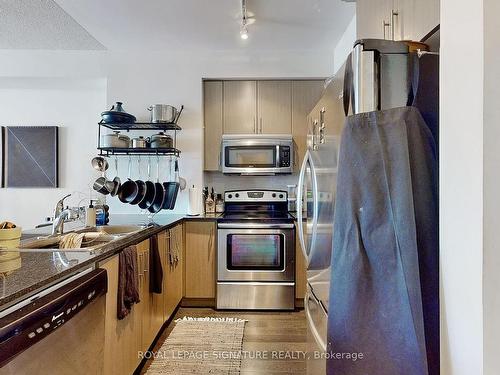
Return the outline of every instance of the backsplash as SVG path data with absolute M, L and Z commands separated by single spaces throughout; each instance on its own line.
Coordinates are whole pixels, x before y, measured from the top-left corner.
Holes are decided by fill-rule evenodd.
M 244 189 L 264 189 L 287 190 L 287 185 L 296 185 L 298 180 L 298 173 L 287 175 L 265 176 L 251 176 L 229 175 L 225 175 L 220 172 L 204 172 L 204 186 L 212 187 L 219 193 L 223 193 L 224 191 Z

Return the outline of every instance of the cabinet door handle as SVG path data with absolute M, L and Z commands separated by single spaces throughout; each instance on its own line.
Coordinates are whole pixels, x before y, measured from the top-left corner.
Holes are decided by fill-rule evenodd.
M 387 39 L 386 28 L 390 27 L 390 23 L 384 20 L 383 23 L 383 39 L 385 40 Z
M 394 10 L 392 10 L 391 13 L 391 35 L 393 42 L 395 39 L 395 18 L 399 16 L 399 12 Z
M 211 227 L 209 236 L 208 247 L 208 257 L 209 261 L 211 259 L 212 251 L 213 233 L 213 227 Z
M 320 116 L 319 135 L 319 142 L 320 144 L 324 144 L 325 142 L 325 119 L 325 115 L 326 109 L 323 107 L 320 112 Z

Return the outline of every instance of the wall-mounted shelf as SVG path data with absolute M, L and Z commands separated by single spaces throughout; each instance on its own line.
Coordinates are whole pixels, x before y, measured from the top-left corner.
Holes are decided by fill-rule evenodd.
M 175 148 L 117 148 L 99 147 L 99 155 L 107 157 L 113 156 L 128 155 L 142 155 L 175 156 L 179 157 L 181 151 Z
M 124 123 L 107 123 L 100 121 L 99 125 L 107 128 L 113 130 L 125 131 L 136 130 L 161 130 L 166 131 L 171 130 L 175 131 L 182 130 L 180 126 L 175 123 L 156 123 L 146 122 Z

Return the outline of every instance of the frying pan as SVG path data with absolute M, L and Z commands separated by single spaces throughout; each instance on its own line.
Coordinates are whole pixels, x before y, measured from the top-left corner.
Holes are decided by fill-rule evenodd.
M 114 177 L 113 181 L 114 185 L 114 189 L 110 193 L 112 197 L 116 196 L 119 192 L 121 187 L 121 181 L 119 177 L 118 176 L 118 159 L 116 155 L 115 158 L 115 169 L 116 177 Z
M 165 182 L 163 185 L 166 191 L 166 195 L 163 206 L 163 209 L 174 209 L 179 188 L 178 175 L 178 160 L 175 161 L 175 166 L 174 181 Z M 170 177 L 172 169 L 171 167 L 172 159 L 170 159 Z
M 138 188 L 138 192 L 136 197 L 129 204 L 134 205 L 138 204 L 143 201 L 146 193 L 146 186 L 145 182 L 140 179 L 141 175 L 141 170 L 140 155 L 137 160 L 138 160 L 139 179 L 135 181 L 136 184 Z
M 135 181 L 134 181 L 130 178 L 131 172 L 131 159 L 129 156 L 128 171 L 128 180 L 122 184 L 120 190 L 118 194 L 119 200 L 124 203 L 129 203 L 136 199 L 137 196 L 139 192 L 139 189 Z
M 155 196 L 153 202 L 153 204 L 147 209 L 151 213 L 156 213 L 160 211 L 163 207 L 163 203 L 165 198 L 165 191 L 163 186 L 159 181 L 159 157 L 157 157 L 157 179 L 155 185 Z
M 146 187 L 146 191 L 144 195 L 144 199 L 139 203 L 139 207 L 142 209 L 147 209 L 153 204 L 156 192 L 155 191 L 155 185 L 151 180 L 151 175 L 150 171 L 151 167 L 151 161 L 149 157 L 148 162 L 148 179 L 145 183 Z

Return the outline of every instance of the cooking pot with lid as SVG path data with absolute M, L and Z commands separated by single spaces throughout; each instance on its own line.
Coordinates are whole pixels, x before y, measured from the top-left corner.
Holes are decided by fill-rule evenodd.
M 153 148 L 172 148 L 173 146 L 173 140 L 171 136 L 166 134 L 162 132 L 159 133 L 151 136 L 150 139 L 150 147 Z
M 173 106 L 164 104 L 154 104 L 147 108 L 151 113 L 151 123 L 174 123 L 176 119 L 178 112 L 177 108 Z

